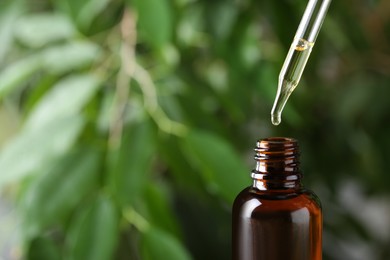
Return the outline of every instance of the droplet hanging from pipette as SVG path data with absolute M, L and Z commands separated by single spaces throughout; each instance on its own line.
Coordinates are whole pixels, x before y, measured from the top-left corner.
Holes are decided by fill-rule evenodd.
M 278 125 L 281 123 L 281 113 L 276 113 L 271 115 L 271 120 L 272 124 L 277 126 Z

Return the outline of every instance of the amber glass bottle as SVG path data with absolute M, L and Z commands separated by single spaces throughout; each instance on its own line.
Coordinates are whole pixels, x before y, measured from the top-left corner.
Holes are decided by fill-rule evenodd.
M 258 141 L 255 150 L 256 168 L 252 171 L 253 185 L 243 190 L 237 197 L 233 206 L 233 231 L 232 238 L 233 260 L 322 260 L 322 213 L 319 199 L 314 193 L 303 188 L 301 183 L 302 175 L 299 168 L 299 152 L 297 140 L 289 138 L 269 138 Z

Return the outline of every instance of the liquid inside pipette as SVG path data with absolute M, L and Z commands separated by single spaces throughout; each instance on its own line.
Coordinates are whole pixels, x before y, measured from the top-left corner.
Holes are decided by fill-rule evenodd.
M 273 125 L 279 125 L 281 121 L 281 115 L 284 107 L 287 101 L 291 94 L 298 85 L 304 69 L 310 55 L 314 43 L 308 41 L 304 39 L 295 39 L 292 44 L 289 51 L 281 71 L 279 75 L 278 88 L 277 93 L 271 113 L 271 120 Z

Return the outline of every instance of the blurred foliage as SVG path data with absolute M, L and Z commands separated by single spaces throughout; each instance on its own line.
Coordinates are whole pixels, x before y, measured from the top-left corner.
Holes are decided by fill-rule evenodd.
M 0 137 L 0 186 L 3 196 L 15 202 L 20 222 L 20 244 L 9 252 L 0 244 L 0 254 L 7 259 L 170 259 L 230 259 L 230 206 L 236 194 L 250 184 L 251 150 L 257 138 L 280 135 L 296 137 L 301 145 L 306 186 L 313 188 L 322 199 L 325 214 L 324 259 L 389 259 L 390 227 L 389 167 L 390 125 L 390 2 L 386 0 L 338 0 L 333 2 L 301 82 L 285 109 L 281 126 L 275 127 L 270 124 L 269 114 L 276 91 L 277 77 L 307 1 L 201 0 L 2 0 L 0 4 Z

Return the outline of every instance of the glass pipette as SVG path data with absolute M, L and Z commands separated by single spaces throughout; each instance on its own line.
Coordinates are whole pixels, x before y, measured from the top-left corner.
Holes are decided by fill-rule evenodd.
M 309 0 L 309 1 L 302 18 L 284 63 L 279 75 L 277 95 L 276 96 L 271 113 L 271 120 L 274 125 L 279 125 L 281 121 L 281 113 L 289 97 L 298 84 L 314 44 L 330 4 L 331 0 Z

